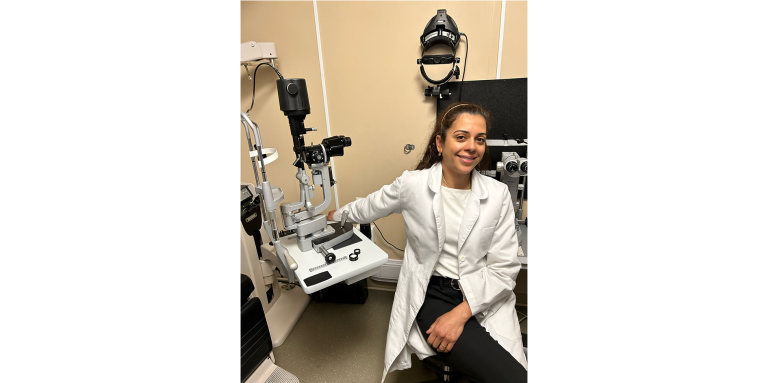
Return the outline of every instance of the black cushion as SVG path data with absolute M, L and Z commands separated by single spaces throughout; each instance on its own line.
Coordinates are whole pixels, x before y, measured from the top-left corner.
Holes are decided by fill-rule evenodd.
M 241 274 L 241 306 L 245 304 L 248 299 L 250 295 L 255 289 L 254 285 L 250 278 L 247 275 Z
M 249 299 L 242 307 L 241 312 L 241 382 L 245 382 L 248 378 L 268 356 L 272 349 L 272 342 L 263 308 L 258 298 Z

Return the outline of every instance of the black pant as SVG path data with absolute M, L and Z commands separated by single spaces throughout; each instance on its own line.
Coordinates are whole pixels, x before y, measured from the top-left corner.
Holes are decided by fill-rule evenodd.
M 466 323 L 463 331 L 450 352 L 446 353 L 437 352 L 437 357 L 449 365 L 457 372 L 472 382 L 512 382 L 516 383 L 527 382 L 527 370 L 508 352 L 472 317 Z M 426 332 L 438 317 L 450 311 L 463 302 L 463 296 L 460 290 L 455 290 L 449 286 L 441 286 L 437 281 L 444 278 L 433 277 L 428 286 L 424 303 L 415 318 L 425 340 L 430 337 Z

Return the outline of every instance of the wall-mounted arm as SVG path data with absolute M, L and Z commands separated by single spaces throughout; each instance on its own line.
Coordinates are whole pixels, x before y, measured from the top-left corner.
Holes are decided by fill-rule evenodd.
M 250 128 L 253 133 L 253 138 L 256 142 L 255 145 L 257 156 L 262 172 L 263 181 L 266 182 L 267 180 L 264 161 L 262 153 L 262 144 L 259 130 L 257 125 L 252 121 L 246 113 L 241 112 L 241 123 L 244 125 L 249 147 L 249 153 L 254 148 L 248 128 Z M 260 185 L 257 166 L 253 156 L 251 156 L 256 178 L 257 186 Z

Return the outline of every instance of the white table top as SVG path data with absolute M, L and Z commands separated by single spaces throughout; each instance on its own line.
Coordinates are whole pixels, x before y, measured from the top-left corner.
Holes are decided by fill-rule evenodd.
M 326 264 L 323 255 L 313 250 L 301 252 L 298 247 L 296 236 L 281 238 L 281 244 L 287 249 L 298 265 L 295 274 L 298 282 L 306 294 L 310 294 L 332 285 L 378 268 L 388 261 L 388 255 L 357 229 L 355 227 L 353 237 L 357 236 L 361 241 L 342 248 L 336 247 L 328 251 L 336 254 L 336 261 L 331 264 Z M 307 286 L 307 279 L 314 276 L 321 275 L 326 272 L 330 274 L 330 278 L 321 282 Z M 361 249 L 357 261 L 350 261 L 349 256 L 356 249 Z

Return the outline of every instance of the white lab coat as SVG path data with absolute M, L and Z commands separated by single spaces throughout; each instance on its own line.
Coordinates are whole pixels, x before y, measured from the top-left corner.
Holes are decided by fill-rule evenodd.
M 432 275 L 445 240 L 445 232 L 441 192 L 442 166 L 439 162 L 428 169 L 417 171 L 406 171 L 392 183 L 362 199 L 343 206 L 333 217 L 338 220 L 344 210 L 348 210 L 351 222 L 368 223 L 394 213 L 402 213 L 405 223 L 407 241 L 391 314 L 386 344 L 383 383 L 388 372 L 411 368 L 410 353 L 416 353 L 420 359 L 435 355 L 434 351 L 422 337 L 414 318 L 424 302 L 428 281 Z M 515 304 L 516 298 L 513 292 L 521 265 L 517 257 L 518 245 L 514 221 L 514 209 L 508 187 L 473 170 L 471 191 L 459 231 L 459 276 L 461 289 L 475 317 L 494 339 L 527 369 Z

